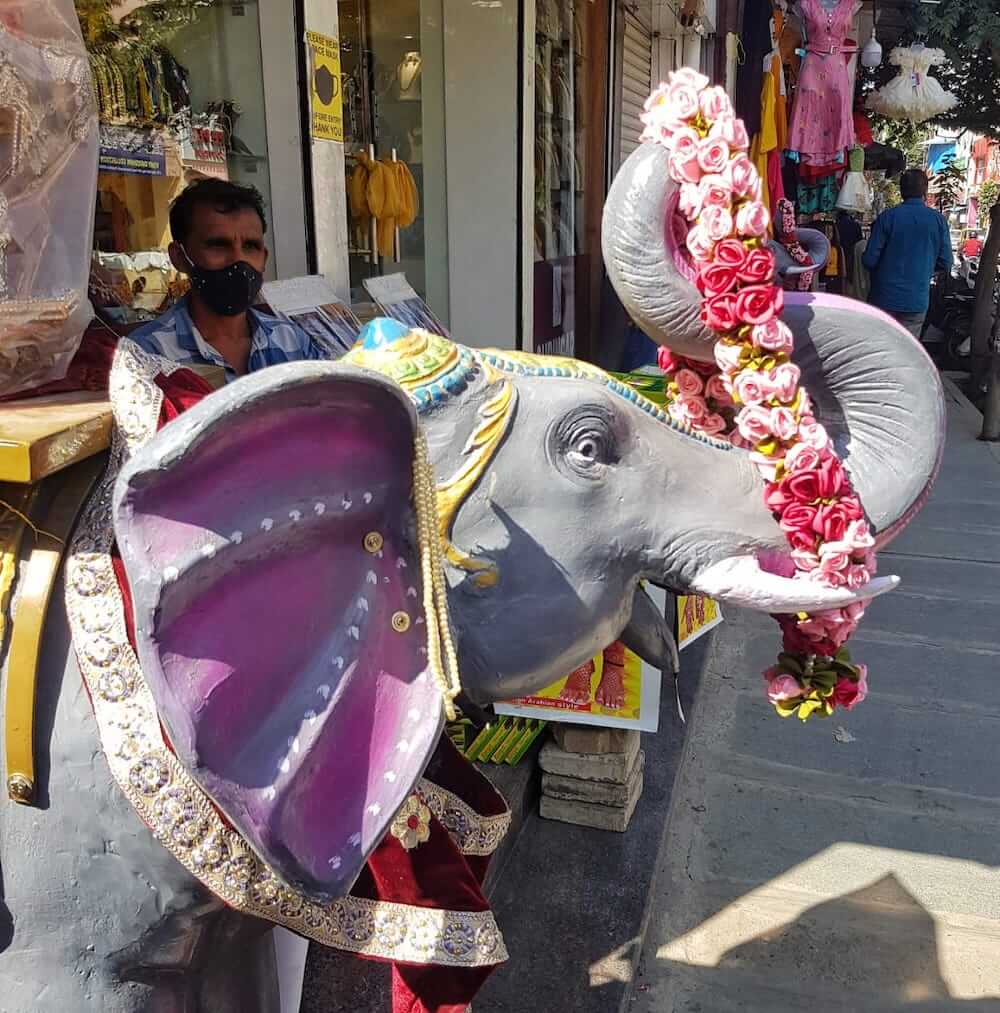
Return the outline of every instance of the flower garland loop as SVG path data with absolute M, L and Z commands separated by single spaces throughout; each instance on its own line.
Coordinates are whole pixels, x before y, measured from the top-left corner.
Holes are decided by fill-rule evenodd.
M 759 173 L 748 157 L 749 139 L 724 90 L 688 67 L 673 72 L 646 102 L 643 137 L 670 150 L 669 175 L 680 186 L 676 210 L 688 225 L 685 244 L 694 266 L 703 324 L 717 334 L 713 364 L 682 358 L 661 347 L 658 360 L 668 379 L 668 410 L 673 418 L 709 435 L 728 437 L 735 446 L 746 449 L 764 481 L 766 503 L 789 542 L 796 579 L 815 581 L 828 587 L 861 589 L 875 573 L 874 542 L 861 506 L 824 427 L 816 420 L 798 368 L 791 360 L 794 336 L 780 317 L 784 301 L 783 289 L 775 284 L 775 260 L 766 243 L 770 215 L 762 200 Z M 769 699 L 780 716 L 829 716 L 837 706 L 850 710 L 867 696 L 867 667 L 852 663 L 844 645 L 865 612 L 860 602 L 837 609 L 777 616 L 785 650 L 764 674 Z

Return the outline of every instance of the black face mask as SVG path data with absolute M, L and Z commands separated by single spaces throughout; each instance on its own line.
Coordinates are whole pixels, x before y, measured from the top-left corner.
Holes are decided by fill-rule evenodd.
M 191 266 L 189 274 L 193 288 L 205 304 L 214 312 L 222 316 L 236 316 L 245 312 L 252 304 L 263 284 L 263 275 L 246 261 L 239 261 L 221 269 L 208 269 L 195 265 L 185 250 L 185 256 Z

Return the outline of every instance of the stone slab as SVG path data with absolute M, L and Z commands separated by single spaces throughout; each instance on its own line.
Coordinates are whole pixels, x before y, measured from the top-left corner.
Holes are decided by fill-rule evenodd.
M 587 780 L 626 784 L 639 749 L 639 735 L 633 739 L 629 740 L 627 751 L 623 753 L 591 754 L 572 752 L 561 749 L 554 740 L 547 742 L 540 752 L 539 763 L 544 773 Z
M 542 795 L 550 798 L 591 803 L 621 808 L 626 807 L 634 796 L 644 768 L 645 753 L 640 748 L 626 784 L 622 785 L 598 781 L 592 781 L 549 774 L 542 774 Z
M 639 740 L 640 734 L 637 730 L 610 728 L 594 728 L 577 725 L 556 723 L 552 727 L 553 736 L 558 746 L 565 751 L 590 754 L 628 753 L 634 750 Z
M 540 803 L 539 813 L 543 819 L 554 820 L 594 829 L 613 831 L 623 833 L 627 830 L 639 799 L 642 793 L 643 780 L 641 773 L 635 783 L 635 787 L 625 807 L 619 807 L 550 797 L 543 794 Z

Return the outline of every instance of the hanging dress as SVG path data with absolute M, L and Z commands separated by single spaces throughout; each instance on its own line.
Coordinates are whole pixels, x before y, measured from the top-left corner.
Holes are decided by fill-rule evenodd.
M 806 25 L 806 54 L 799 73 L 793 109 L 788 147 L 791 155 L 808 164 L 826 164 L 842 161 L 844 151 L 854 144 L 853 120 L 851 114 L 852 98 L 848 70 L 845 58 L 844 43 L 852 22 L 855 0 L 840 0 L 828 10 L 817 0 L 801 0 L 800 8 Z
M 919 123 L 950 110 L 957 104 L 957 97 L 944 89 L 928 72 L 931 67 L 945 62 L 944 52 L 940 49 L 928 48 L 918 44 L 911 47 L 896 47 L 890 55 L 890 62 L 899 67 L 899 74 L 881 89 L 870 95 L 867 101 L 867 107 L 891 119 Z
M 836 203 L 837 208 L 858 213 L 865 213 L 871 209 L 873 201 L 873 193 L 864 174 L 864 163 L 865 157 L 864 148 L 856 147 L 849 152 L 849 170 L 846 174 L 839 194 Z

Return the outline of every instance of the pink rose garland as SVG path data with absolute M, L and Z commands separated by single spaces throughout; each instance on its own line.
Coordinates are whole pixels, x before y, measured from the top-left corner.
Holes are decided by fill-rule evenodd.
M 797 366 L 791 360 L 794 336 L 781 320 L 784 292 L 775 283 L 775 259 L 765 244 L 770 214 L 761 199 L 760 176 L 747 155 L 749 140 L 724 91 L 693 70 L 682 67 L 646 103 L 644 138 L 670 149 L 669 174 L 680 186 L 678 211 L 689 224 L 686 246 L 695 267 L 703 324 L 718 334 L 713 364 L 686 359 L 661 347 L 658 360 L 668 379 L 668 410 L 672 417 L 698 431 L 725 438 L 748 451 L 764 480 L 766 501 L 788 541 L 796 578 L 835 587 L 862 588 L 875 572 L 874 542 L 860 503 L 822 425 L 816 421 Z M 867 668 L 853 664 L 843 646 L 864 614 L 864 605 L 855 604 L 818 613 L 775 616 L 782 630 L 785 651 L 765 674 L 768 698 L 781 716 L 827 716 L 838 706 L 849 710 L 867 696 Z

